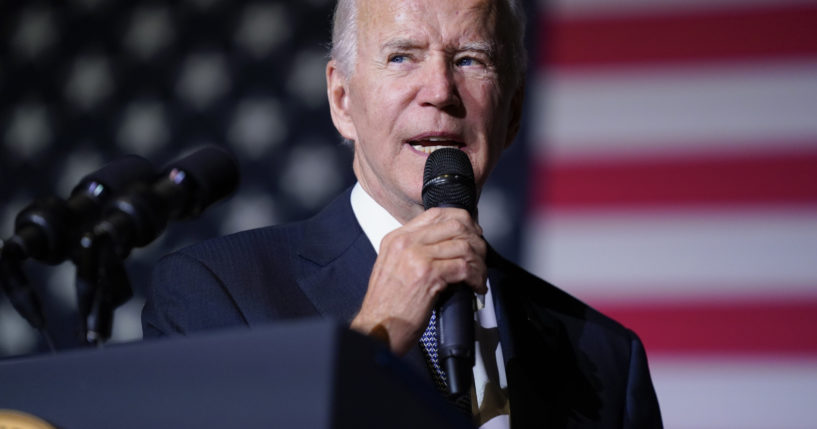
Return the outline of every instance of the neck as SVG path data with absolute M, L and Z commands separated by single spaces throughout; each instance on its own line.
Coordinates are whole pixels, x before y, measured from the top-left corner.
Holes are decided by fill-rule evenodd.
M 371 197 L 392 216 L 402 224 L 405 224 L 424 211 L 423 203 L 407 198 L 401 198 L 397 192 L 389 192 L 384 185 L 375 174 L 367 174 L 356 160 L 353 165 L 353 170 L 358 181 L 366 193 Z M 367 173 L 374 173 L 370 171 Z

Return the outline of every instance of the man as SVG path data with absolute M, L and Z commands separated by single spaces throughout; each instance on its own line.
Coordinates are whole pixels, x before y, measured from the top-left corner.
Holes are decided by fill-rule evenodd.
M 315 217 L 299 223 L 244 232 L 203 243 L 166 257 L 157 267 L 142 319 L 146 337 L 235 325 L 255 325 L 275 320 L 321 316 L 347 321 L 351 328 L 379 339 L 432 380 L 418 341 L 429 323 L 436 297 L 450 284 L 465 283 L 477 296 L 477 357 L 471 401 L 474 420 L 484 427 L 599 427 L 654 428 L 662 425 L 641 342 L 633 333 L 561 291 L 496 255 L 483 240 L 480 225 L 465 210 L 450 208 L 424 210 L 421 199 L 422 171 L 429 152 L 440 147 L 456 147 L 469 157 L 480 190 L 502 152 L 514 139 L 521 115 L 524 61 L 522 15 L 515 1 L 506 0 L 340 0 L 335 14 L 332 57 L 326 66 L 327 88 L 332 119 L 339 133 L 354 146 L 353 170 L 359 182 Z

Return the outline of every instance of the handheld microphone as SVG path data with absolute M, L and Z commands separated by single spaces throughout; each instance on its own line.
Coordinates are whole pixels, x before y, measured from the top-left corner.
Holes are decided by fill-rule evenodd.
M 450 396 L 458 397 L 469 393 L 473 381 L 474 351 L 474 313 L 473 294 L 470 288 L 463 284 L 450 285 L 440 296 L 437 303 L 439 340 L 438 345 L 438 358 L 447 376 L 447 382 Z M 455 148 L 442 148 L 431 153 L 426 161 L 423 179 L 422 199 L 426 210 L 433 207 L 452 207 L 466 209 L 473 217 L 476 211 L 476 189 L 474 175 L 470 161 L 465 153 Z

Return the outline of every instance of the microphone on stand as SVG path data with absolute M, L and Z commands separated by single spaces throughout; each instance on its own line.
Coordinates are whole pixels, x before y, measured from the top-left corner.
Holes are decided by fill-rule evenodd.
M 5 240 L 4 256 L 9 256 L 10 251 L 18 259 L 30 258 L 53 265 L 60 263 L 71 257 L 72 246 L 77 242 L 83 228 L 96 220 L 102 212 L 104 205 L 116 195 L 136 183 L 152 181 L 155 176 L 155 170 L 150 162 L 137 155 L 129 155 L 113 161 L 100 169 L 83 177 L 79 184 L 72 190 L 70 198 L 65 201 L 53 196 L 39 198 L 24 208 L 15 218 L 15 235 Z
M 82 236 L 77 253 L 77 293 L 79 310 L 87 343 L 100 345 L 110 337 L 113 320 L 113 310 L 131 297 L 132 293 L 122 262 L 133 248 L 145 246 L 161 235 L 171 220 L 179 220 L 197 216 L 206 208 L 230 194 L 238 187 L 239 171 L 237 163 L 231 153 L 217 146 L 208 145 L 183 158 L 170 163 L 159 177 L 151 183 L 143 183 L 133 187 L 127 192 L 113 200 L 99 221 Z
M 225 149 L 214 145 L 207 145 L 184 157 L 168 164 L 159 177 L 151 183 L 141 183 L 115 199 L 109 204 L 102 217 L 90 231 L 95 235 L 108 235 L 117 248 L 118 255 L 124 259 L 133 248 L 145 246 L 161 235 L 171 220 L 181 220 L 198 216 L 206 208 L 229 195 L 237 188 L 239 181 L 239 168 L 232 154 Z
M 64 200 L 54 196 L 39 198 L 24 208 L 15 218 L 15 234 L 5 240 L 0 240 L 0 285 L 16 310 L 33 327 L 41 331 L 50 343 L 45 327 L 45 320 L 39 298 L 28 282 L 21 268 L 22 262 L 29 258 L 52 265 L 56 265 L 72 257 L 73 246 L 78 242 L 83 227 L 95 221 L 101 213 L 105 204 L 117 194 L 135 183 L 150 181 L 156 174 L 150 162 L 136 155 L 129 155 L 113 161 L 96 171 L 86 175 L 72 191 L 69 199 Z
M 454 284 L 447 287 L 437 301 L 437 318 L 439 338 L 438 345 L 438 359 L 447 376 L 450 397 L 459 397 L 469 394 L 473 383 L 474 349 L 474 307 L 472 290 L 465 284 Z M 476 213 L 476 189 L 473 169 L 467 155 L 458 149 L 452 148 L 442 148 L 431 153 L 426 161 L 423 179 L 422 197 L 425 210 L 435 207 L 452 207 L 465 209 L 474 217 Z

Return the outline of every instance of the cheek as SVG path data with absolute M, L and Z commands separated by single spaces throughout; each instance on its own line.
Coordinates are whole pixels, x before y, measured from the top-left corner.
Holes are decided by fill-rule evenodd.
M 463 101 L 470 112 L 467 113 L 476 122 L 482 122 L 488 127 L 492 126 L 495 118 L 495 113 L 500 111 L 501 107 L 501 97 L 496 84 L 489 80 L 479 80 L 463 86 L 460 92 Z
M 401 109 L 403 98 L 399 88 L 394 88 L 387 85 L 368 86 L 361 108 L 360 109 L 360 117 L 367 125 L 368 133 L 377 133 L 382 138 L 380 134 L 387 133 L 392 129 Z
M 481 82 L 481 84 L 472 88 L 470 92 L 471 119 L 473 129 L 478 130 L 483 143 L 479 156 L 474 161 L 475 174 L 481 187 L 494 167 L 505 147 L 505 143 L 509 121 L 507 101 L 503 100 L 497 85 L 492 82 Z

